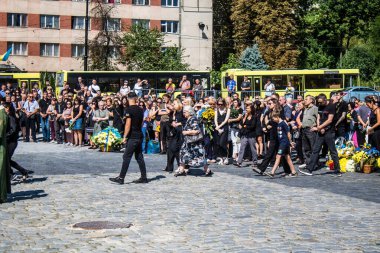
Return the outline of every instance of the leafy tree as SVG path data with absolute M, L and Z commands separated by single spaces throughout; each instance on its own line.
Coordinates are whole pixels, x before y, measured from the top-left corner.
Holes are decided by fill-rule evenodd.
M 235 42 L 235 48 L 239 54 L 247 47 L 253 44 L 258 44 L 264 60 L 272 68 L 292 68 L 297 67 L 300 52 L 297 41 L 298 29 L 298 10 L 299 0 L 274 1 L 268 0 L 264 1 L 256 0 L 249 1 L 243 0 L 235 0 L 233 5 L 231 18 L 234 25 L 233 29 Z
M 241 55 L 239 61 L 240 59 L 240 64 L 242 68 L 251 70 L 258 69 L 268 69 L 268 66 L 263 59 L 261 55 L 258 47 L 256 43 L 251 47 L 249 47 L 244 50 Z
M 234 54 L 230 53 L 232 54 L 229 54 L 227 63 L 223 64 L 220 69 L 221 72 L 225 71 L 229 69 L 237 69 L 241 68 L 240 62 L 238 57 Z
M 347 51 L 347 52 L 344 56 L 342 62 L 342 67 L 345 68 L 356 68 L 360 69 L 360 73 L 363 80 L 366 81 L 370 80 L 375 72 L 376 72 L 376 58 L 368 48 L 364 46 L 357 46 L 353 48 Z
M 119 50 L 119 48 L 114 45 L 118 45 L 119 37 L 118 32 L 109 30 L 106 24 L 108 19 L 110 19 L 114 9 L 114 5 L 103 4 L 103 0 L 93 0 L 94 7 L 91 10 L 92 15 L 94 16 L 95 24 L 98 28 L 100 28 L 98 33 L 93 39 L 89 41 L 89 64 L 91 70 L 117 70 L 117 61 L 113 60 L 114 50 Z
M 166 48 L 166 50 L 161 50 L 164 46 L 164 35 L 159 31 L 157 29 L 151 30 L 146 29 L 140 26 L 132 26 L 129 32 L 123 34 L 122 38 L 120 39 L 120 43 L 123 47 L 123 53 L 120 59 L 120 63 L 126 66 L 128 70 L 185 70 L 188 68 L 188 64 L 183 63 L 183 50 L 179 50 L 176 48 Z
M 306 32 L 309 38 L 317 39 L 317 44 L 323 47 L 323 51 L 329 56 L 333 56 L 335 60 L 335 63 L 338 63 L 341 56 L 349 49 L 354 38 L 367 38 L 370 22 L 373 21 L 376 16 L 380 7 L 380 0 L 358 0 L 354 1 L 340 0 L 314 0 L 314 3 L 305 18 L 306 26 Z M 336 66 L 327 66 L 331 68 Z
M 213 0 L 213 50 L 212 54 L 213 60 L 213 69 L 218 69 L 227 61 L 229 53 L 234 53 L 234 44 L 232 36 L 232 22 L 230 18 L 231 14 L 231 9 L 232 1 L 218 0 Z
M 333 56 L 332 55 L 328 55 L 323 45 L 319 44 L 316 40 L 312 38 L 308 38 L 306 42 L 307 47 L 305 48 L 305 52 L 306 60 L 305 58 L 303 67 L 308 69 L 329 68 L 335 66 L 335 60 Z

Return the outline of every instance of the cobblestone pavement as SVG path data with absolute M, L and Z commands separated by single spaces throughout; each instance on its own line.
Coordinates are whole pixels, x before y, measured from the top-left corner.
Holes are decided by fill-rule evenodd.
M 254 175 L 249 167 L 237 169 L 233 166 L 221 167 L 214 166 L 215 175 L 211 178 L 189 176 L 176 178 L 161 171 L 165 164 L 165 156 L 146 156 L 148 175 L 152 182 L 146 185 L 125 184 L 121 186 L 109 183 L 108 177 L 118 175 L 122 153 L 102 153 L 81 148 L 69 148 L 52 144 L 21 143 L 14 159 L 36 172 L 26 184 L 14 185 L 10 203 L 0 205 L 0 252 L 228 252 L 380 252 L 380 198 L 379 194 L 380 174 L 346 174 L 341 178 L 332 178 L 323 171 L 312 177 L 301 176 L 293 179 L 278 178 L 270 179 Z M 107 221 L 133 223 L 132 227 L 124 229 L 102 230 L 84 230 L 73 228 L 73 224 L 87 221 Z M 139 177 L 137 165 L 133 160 L 125 181 L 129 182 Z

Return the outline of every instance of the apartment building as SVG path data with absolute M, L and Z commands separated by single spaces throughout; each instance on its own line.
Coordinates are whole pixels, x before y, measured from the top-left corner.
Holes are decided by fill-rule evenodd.
M 12 46 L 12 52 L 9 61 L 21 70 L 31 72 L 38 71 L 83 70 L 83 64 L 85 28 L 86 0 L 1 0 L 0 9 L 0 55 Z M 104 4 L 114 5 L 111 17 L 105 24 L 108 29 L 120 32 L 126 32 L 132 24 L 140 24 L 149 29 L 157 28 L 165 34 L 165 47 L 177 46 L 185 50 L 186 60 L 194 70 L 206 70 L 212 67 L 212 0 L 103 0 Z M 89 34 L 91 40 L 103 27 L 99 25 L 91 15 L 90 11 Z M 90 3 L 90 10 L 93 9 L 94 3 Z

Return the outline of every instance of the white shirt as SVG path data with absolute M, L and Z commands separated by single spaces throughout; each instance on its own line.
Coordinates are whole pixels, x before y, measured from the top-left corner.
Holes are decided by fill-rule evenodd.
M 123 96 L 128 95 L 128 94 L 130 91 L 130 87 L 128 86 L 123 86 L 120 88 L 120 92 Z
M 136 83 L 134 86 L 134 90 L 142 90 L 143 89 L 142 84 L 143 83 Z
M 96 84 L 96 85 L 93 84 L 89 86 L 89 90 L 90 90 L 93 97 L 97 96 L 97 92 L 101 90 L 100 89 L 99 85 Z M 94 94 L 93 90 L 96 91 Z
M 39 109 L 39 105 L 37 101 L 33 100 L 32 102 L 27 101 L 25 102 L 23 107 L 28 113 L 32 113 L 33 112 L 37 109 Z
M 271 96 L 273 94 L 275 89 L 275 85 L 272 83 L 271 83 L 266 87 L 265 91 L 266 89 L 265 95 L 267 96 Z

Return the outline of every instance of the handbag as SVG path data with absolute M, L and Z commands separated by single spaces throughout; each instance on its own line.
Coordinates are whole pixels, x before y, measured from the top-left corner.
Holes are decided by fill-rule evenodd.
M 198 131 L 200 132 L 196 135 L 185 135 L 184 138 L 186 143 L 193 143 L 201 141 L 204 138 L 203 135 L 202 131 Z

